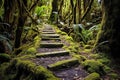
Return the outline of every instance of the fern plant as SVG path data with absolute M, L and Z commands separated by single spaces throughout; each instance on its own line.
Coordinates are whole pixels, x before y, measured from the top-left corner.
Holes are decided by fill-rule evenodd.
M 40 7 L 38 5 L 35 9 L 35 15 L 36 13 L 38 17 L 46 16 L 46 14 L 47 6 L 44 6 L 44 5 Z
M 82 24 L 76 24 L 78 25 L 73 25 L 74 32 L 75 34 L 75 39 L 74 37 L 75 40 L 80 39 L 78 40 L 82 39 L 82 40 L 85 44 L 90 40 L 95 39 L 97 33 L 100 28 L 99 25 L 95 25 L 90 28 L 91 29 L 86 30 Z
M 4 45 L 0 47 L 2 49 L 4 46 L 5 50 L 4 52 L 8 52 L 8 53 L 12 52 L 13 49 L 12 44 L 10 40 L 11 39 L 9 39 L 3 35 L 0 34 L 0 43 Z

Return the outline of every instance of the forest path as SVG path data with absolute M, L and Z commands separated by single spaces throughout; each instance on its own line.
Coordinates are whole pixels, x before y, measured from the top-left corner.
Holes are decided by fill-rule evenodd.
M 55 76 L 59 78 L 61 78 L 61 80 L 84 80 L 84 79 L 88 74 L 79 64 L 79 60 L 71 56 L 69 51 L 67 51 L 61 47 L 65 46 L 64 45 L 64 43 L 63 43 L 61 38 L 60 40 L 60 36 L 58 33 L 57 35 L 55 30 L 51 25 L 45 24 L 44 27 L 43 31 L 42 29 L 41 39 L 42 39 L 40 44 L 40 48 L 38 48 L 38 53 L 36 54 L 36 58 L 35 58 L 31 60 L 37 64 L 37 65 L 41 65 L 47 68 L 52 71 Z

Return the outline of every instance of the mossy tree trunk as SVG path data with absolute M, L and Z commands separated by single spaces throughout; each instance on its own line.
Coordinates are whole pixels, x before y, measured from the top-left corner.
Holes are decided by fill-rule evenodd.
M 16 3 L 15 5 L 16 1 L 17 0 L 5 0 L 4 3 L 4 17 L 3 22 L 6 23 L 10 24 L 12 26 L 3 26 L 6 27 L 4 31 L 3 29 L 3 33 L 5 31 L 11 34 L 13 30 L 15 22 L 16 16 L 15 15 L 16 7 Z
M 118 57 L 120 58 L 119 54 L 120 50 L 120 41 L 119 43 L 120 39 L 120 15 L 119 17 L 120 13 L 120 0 L 102 0 L 102 7 L 103 13 L 102 24 L 101 28 L 102 27 L 98 35 L 97 41 L 95 45 L 96 50 L 100 52 L 104 52 L 109 54 L 113 57 Z
M 58 12 L 60 21 L 61 20 L 63 20 L 62 14 L 62 10 L 64 2 L 64 0 L 61 0 L 60 3 L 59 9 Z
M 74 6 L 74 1 L 72 0 L 70 0 L 70 2 L 72 9 L 72 13 L 73 23 L 76 24 L 76 9 L 77 3 L 76 1 Z
M 52 21 L 56 21 L 56 20 L 58 13 L 58 0 L 53 0 L 52 3 L 52 9 L 50 17 L 51 22 Z
M 78 11 L 77 9 L 78 13 L 78 22 L 80 25 L 81 13 L 81 0 L 77 0 Z
M 24 7 L 25 5 L 27 8 L 27 0 L 18 0 L 18 1 L 19 15 L 17 29 L 16 30 L 16 34 L 15 39 L 14 48 L 16 48 L 16 49 L 20 47 L 21 43 L 21 38 L 23 30 L 23 26 L 24 28 L 25 21 L 27 17 Z M 14 53 L 16 54 L 19 54 L 20 50 L 18 50 Z

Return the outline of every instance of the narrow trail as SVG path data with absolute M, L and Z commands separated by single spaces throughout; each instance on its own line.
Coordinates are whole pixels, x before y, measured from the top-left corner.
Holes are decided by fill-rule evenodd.
M 70 53 L 62 48 L 65 45 L 62 42 L 61 38 L 60 40 L 60 35 L 55 32 L 54 28 L 51 27 L 53 26 L 46 24 L 45 23 L 44 28 L 42 31 L 41 38 L 42 39 L 40 44 L 40 48 L 38 48 L 38 53 L 36 54 L 36 58 L 33 58 L 32 61 L 38 65 L 41 65 L 47 68 L 52 71 L 55 76 L 61 78 L 61 80 L 84 80 L 84 78 L 89 74 L 79 65 L 79 61 L 71 56 Z

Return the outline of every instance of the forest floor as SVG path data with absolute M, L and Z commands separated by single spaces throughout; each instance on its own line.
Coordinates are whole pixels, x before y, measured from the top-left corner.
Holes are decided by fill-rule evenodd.
M 68 33 L 63 32 L 56 27 L 56 26 L 48 24 L 42 24 L 40 28 L 40 36 L 38 33 L 37 38 L 41 39 L 35 42 L 36 38 L 32 43 L 32 44 L 25 46 L 22 47 L 24 48 L 23 51 L 17 56 L 15 56 L 15 60 L 13 57 L 9 63 L 1 65 L 0 66 L 0 74 L 1 75 L 2 75 L 4 71 L 4 70 L 6 66 L 11 69 L 10 70 L 6 69 L 8 72 L 3 78 L 0 76 L 0 78 L 0 80 L 12 80 L 14 79 L 3 79 L 5 77 L 7 76 L 9 77 L 15 75 L 14 77 L 18 78 L 18 80 L 20 80 L 24 79 L 24 77 L 28 78 L 28 79 L 25 80 L 31 80 L 31 77 L 33 77 L 33 80 L 36 76 L 37 80 L 41 79 L 41 74 L 43 75 L 42 78 L 47 75 L 50 78 L 52 74 L 56 77 L 54 80 L 59 80 L 58 77 L 61 80 L 120 80 L 120 69 L 119 64 L 114 63 L 116 62 L 111 62 L 111 59 L 110 59 L 105 55 L 101 53 L 94 53 L 93 55 L 92 49 L 91 49 L 94 43 L 94 41 L 89 41 L 89 43 L 87 44 L 82 44 L 81 42 L 77 42 L 73 40 L 74 39 L 66 34 Z M 18 72 L 16 71 L 20 71 L 18 67 L 23 68 L 21 74 L 16 75 Z M 44 67 L 41 69 L 37 69 L 41 66 Z M 38 46 L 36 47 L 35 48 L 35 44 L 36 42 Z M 15 67 L 13 67 L 9 66 L 11 65 Z M 48 70 L 46 70 L 42 69 L 44 68 Z M 52 72 L 52 73 L 49 73 L 49 71 Z M 36 49 L 37 47 L 37 51 L 36 53 Z M 46 78 L 42 80 L 46 80 Z M 24 75 L 26 76 L 23 77 L 23 75 Z M 25 45 L 29 43 L 24 44 Z M 28 72 L 28 73 L 26 72 L 27 70 Z M 35 75 L 30 75 L 33 74 Z
M 50 26 L 52 25 L 48 25 L 46 24 L 45 23 L 44 28 L 42 31 L 42 38 L 41 45 L 43 45 L 45 46 L 40 46 L 42 47 L 38 48 L 38 56 L 37 54 L 38 57 L 36 58 L 32 58 L 31 60 L 38 65 L 41 65 L 51 70 L 55 76 L 62 79 L 63 80 L 83 80 L 88 74 L 79 64 L 76 60 L 74 61 L 63 63 L 65 62 L 63 61 L 68 61 L 72 59 L 74 60 L 74 59 L 69 53 L 69 51 L 68 54 L 64 54 L 64 53 L 68 53 L 67 52 L 66 50 L 62 48 L 65 45 L 69 45 L 67 44 L 66 44 L 64 40 L 60 39 L 60 35 L 56 34 L 55 30 Z M 59 66 L 51 67 L 51 65 L 58 65 L 55 63 L 60 63 L 60 62 L 64 62 L 60 64 Z M 56 53 L 57 55 L 54 54 L 46 56 L 43 54 L 51 54 L 49 53 L 51 53 Z M 59 43 L 63 45 L 61 46 L 57 46 L 55 45 Z M 43 56 L 39 55 L 40 54 L 42 54 L 44 55 Z M 43 39 L 45 38 L 50 38 L 48 39 Z M 72 63 L 74 65 L 69 65 Z M 59 67 L 60 65 L 62 67 Z M 51 45 L 52 44 L 54 45 Z

